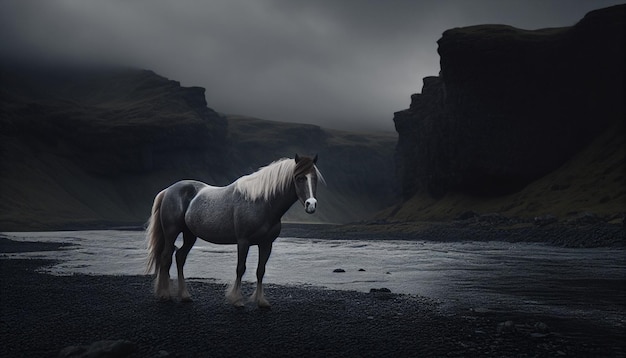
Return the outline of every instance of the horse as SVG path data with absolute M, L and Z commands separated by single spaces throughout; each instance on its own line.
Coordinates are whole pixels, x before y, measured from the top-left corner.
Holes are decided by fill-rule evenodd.
M 250 245 L 257 245 L 259 254 L 258 266 L 256 271 L 257 283 L 255 291 L 251 298 L 259 307 L 266 308 L 271 306 L 264 296 L 262 284 L 266 264 L 270 256 L 273 243 L 281 231 L 281 218 L 294 203 L 299 200 L 308 214 L 314 214 L 317 206 L 316 191 L 318 179 L 324 184 L 324 179 L 316 166 L 317 154 L 314 158 L 296 155 L 295 159 L 285 158 L 277 160 L 253 173 L 242 177 L 227 186 L 217 187 L 199 181 L 189 180 L 178 181 L 157 194 L 154 200 L 146 234 L 148 250 L 147 272 L 154 270 L 154 292 L 158 299 L 172 300 L 169 287 L 170 279 L 169 272 L 174 252 L 178 274 L 178 296 L 181 301 L 192 301 L 184 279 L 183 268 L 188 254 L 198 238 L 217 244 L 237 244 L 236 280 L 226 292 L 226 299 L 235 306 L 242 307 L 244 303 L 241 287 L 241 281 L 246 269 L 246 261 Z M 178 249 L 174 243 L 180 233 L 184 234 L 182 246 Z

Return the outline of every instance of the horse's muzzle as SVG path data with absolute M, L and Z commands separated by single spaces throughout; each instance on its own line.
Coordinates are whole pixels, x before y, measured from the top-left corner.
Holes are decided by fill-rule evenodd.
M 316 206 L 317 200 L 314 198 L 310 198 L 306 200 L 304 204 L 305 210 L 307 213 L 312 214 L 316 211 Z

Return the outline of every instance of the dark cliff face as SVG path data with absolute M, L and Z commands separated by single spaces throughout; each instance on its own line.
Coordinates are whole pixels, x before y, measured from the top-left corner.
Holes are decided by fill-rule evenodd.
M 147 218 L 152 199 L 159 190 L 181 178 L 193 177 L 215 182 L 226 182 L 227 176 L 229 146 L 226 120 L 207 106 L 203 88 L 182 88 L 179 83 L 144 70 L 17 66 L 5 65 L 0 68 L 0 190 L 4 201 L 0 205 L 0 230 L 85 227 L 142 223 Z
M 573 27 L 528 31 L 502 25 L 485 25 L 447 30 L 438 42 L 441 67 L 440 77 L 425 77 L 422 93 L 413 95 L 409 109 L 395 113 L 394 119 L 399 138 L 396 153 L 397 172 L 401 182 L 405 200 L 419 192 L 438 198 L 451 191 L 486 197 L 516 192 L 532 181 L 558 168 L 612 123 L 624 120 L 624 29 L 626 25 L 626 5 L 591 12 Z
M 225 161 L 221 158 L 226 151 L 227 121 L 208 107 L 204 95 L 204 89 L 180 87 L 180 83 L 159 76 L 150 71 L 138 70 L 94 70 L 58 69 L 54 71 L 29 69 L 23 70 L 8 67 L 3 69 L 0 95 L 3 111 L 1 134 L 29 145 L 32 150 L 40 149 L 74 161 L 89 173 L 106 177 L 115 177 L 130 174 L 144 174 L 155 170 L 200 168 L 208 166 L 224 167 Z M 187 160 L 183 164 L 175 153 L 186 153 Z

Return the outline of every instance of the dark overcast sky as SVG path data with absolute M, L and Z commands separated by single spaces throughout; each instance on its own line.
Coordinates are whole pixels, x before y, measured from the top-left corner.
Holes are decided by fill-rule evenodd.
M 247 115 L 279 121 L 314 123 L 335 128 L 358 130 L 380 129 L 393 131 L 393 112 L 409 107 L 410 94 L 421 91 L 423 77 L 438 74 L 439 66 L 436 43 L 444 30 L 455 27 L 489 23 L 507 24 L 526 29 L 574 25 L 587 11 L 625 2 L 605 0 L 472 0 L 393 1 L 322 0 L 308 1 L 286 0 L 68 0 L 51 1 L 18 0 L 0 0 L 0 54 L 6 56 L 26 53 L 36 58 L 53 57 L 84 61 L 99 61 L 149 69 L 169 78 L 181 81 L 184 86 L 205 86 L 208 105 L 219 112 Z

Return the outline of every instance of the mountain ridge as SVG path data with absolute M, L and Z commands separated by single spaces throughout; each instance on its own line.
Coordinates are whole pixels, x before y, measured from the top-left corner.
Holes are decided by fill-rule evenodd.
M 354 138 L 315 126 L 281 123 L 248 118 L 243 122 L 260 130 L 245 133 L 244 127 L 207 106 L 204 89 L 197 87 L 182 87 L 179 82 L 170 80 L 147 70 L 112 68 L 100 69 L 19 67 L 3 65 L 0 69 L 0 193 L 3 199 L 0 203 L 0 230 L 39 230 L 141 226 L 149 216 L 152 200 L 159 191 L 180 179 L 196 179 L 215 185 L 225 185 L 281 157 L 292 157 L 295 153 L 320 155 L 319 166 L 326 176 L 330 187 L 320 189 L 320 209 L 316 215 L 304 216 L 297 211 L 296 204 L 285 220 L 342 223 L 370 215 L 386 206 L 393 186 L 389 183 L 378 189 L 366 182 L 354 182 L 350 185 L 337 185 L 336 178 L 351 179 L 350 175 L 343 175 L 331 148 L 339 149 L 347 156 L 366 147 L 370 140 L 367 134 L 353 134 Z M 390 134 L 380 143 L 385 150 L 374 157 L 388 156 L 377 171 L 389 173 L 395 137 Z M 364 192 L 379 193 L 366 200 L 356 200 Z

